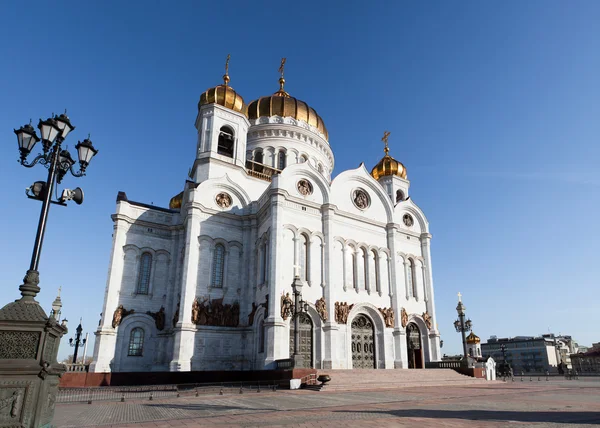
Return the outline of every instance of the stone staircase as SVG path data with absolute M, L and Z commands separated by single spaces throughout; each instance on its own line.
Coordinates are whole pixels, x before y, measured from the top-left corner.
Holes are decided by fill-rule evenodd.
M 341 390 L 396 389 L 410 387 L 456 385 L 474 384 L 486 381 L 463 375 L 451 369 L 402 369 L 386 370 L 382 369 L 378 370 L 374 369 L 358 369 L 354 370 L 318 370 L 318 375 L 329 374 L 332 380 L 325 385 L 324 390 L 329 391 Z

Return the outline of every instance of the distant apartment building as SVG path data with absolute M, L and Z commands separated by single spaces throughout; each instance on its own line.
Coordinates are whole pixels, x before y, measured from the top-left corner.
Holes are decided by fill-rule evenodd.
M 507 363 L 511 365 L 515 374 L 524 373 L 543 373 L 548 372 L 553 373 L 572 368 L 571 356 L 577 349 L 577 345 L 570 336 L 556 336 L 552 334 L 545 334 L 540 336 L 518 336 L 511 338 L 499 338 L 493 336 L 485 343 L 481 344 L 481 351 L 484 358 L 491 356 L 497 362 L 502 362 L 505 355 Z M 504 345 L 504 355 L 503 357 L 502 345 Z
M 581 374 L 595 374 L 600 373 L 600 343 L 594 343 L 591 348 L 585 347 L 580 347 L 580 352 L 570 355 L 571 360 L 574 370 Z

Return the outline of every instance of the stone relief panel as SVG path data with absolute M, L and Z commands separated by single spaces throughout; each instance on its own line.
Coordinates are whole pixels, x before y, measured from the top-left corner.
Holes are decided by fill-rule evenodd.
M 311 183 L 307 180 L 306 179 L 302 179 L 298 181 L 297 185 L 297 189 L 300 194 L 304 196 L 312 195 L 313 191 L 313 187 Z
M 232 205 L 232 199 L 231 197 L 228 193 L 222 192 L 218 194 L 217 194 L 215 198 L 216 205 L 223 209 L 228 208 Z
M 358 188 L 359 189 L 355 189 L 352 193 L 352 200 L 355 206 L 360 209 L 362 210 L 366 210 L 370 205 L 370 198 L 368 194 L 365 190 Z
M 0 359 L 36 359 L 40 337 L 40 333 L 36 332 L 8 331 L 0 331 Z

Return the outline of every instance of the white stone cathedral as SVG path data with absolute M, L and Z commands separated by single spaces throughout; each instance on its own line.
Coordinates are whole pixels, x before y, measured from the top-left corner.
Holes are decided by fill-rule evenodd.
M 195 126 L 198 132 L 195 161 L 183 191 L 171 199 L 168 209 L 131 201 L 121 191 L 117 197 L 112 250 L 101 321 L 96 334 L 92 372 L 232 370 L 256 370 L 283 367 L 293 350 L 293 281 L 297 274 L 302 282 L 303 312 L 299 313 L 299 351 L 306 367 L 329 369 L 370 368 L 424 368 L 426 362 L 440 360 L 440 342 L 436 324 L 428 221 L 409 194 L 410 185 L 403 164 L 389 156 L 385 133 L 385 155 L 370 173 L 364 165 L 340 173 L 332 180 L 334 157 L 325 123 L 312 107 L 285 92 L 282 65 L 279 91 L 246 104 L 230 85 L 227 70 L 222 84 L 201 94 Z

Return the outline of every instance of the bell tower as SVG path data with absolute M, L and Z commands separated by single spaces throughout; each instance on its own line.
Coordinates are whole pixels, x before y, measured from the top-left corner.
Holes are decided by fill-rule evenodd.
M 407 173 L 403 164 L 389 155 L 388 139 L 390 135 L 390 131 L 385 131 L 381 141 L 385 143 L 384 151 L 385 155 L 376 166 L 372 169 L 371 174 L 382 186 L 392 201 L 393 205 L 408 199 L 410 183 L 407 177 Z
M 223 84 L 209 89 L 202 93 L 198 106 L 198 114 L 195 124 L 198 133 L 196 157 L 191 173 L 191 178 L 198 183 L 210 178 L 224 175 L 231 167 L 245 169 L 247 134 L 250 124 L 248 120 L 247 107 L 242 97 L 229 85 L 230 79 L 228 72 L 230 56 L 228 54 L 223 79 Z

